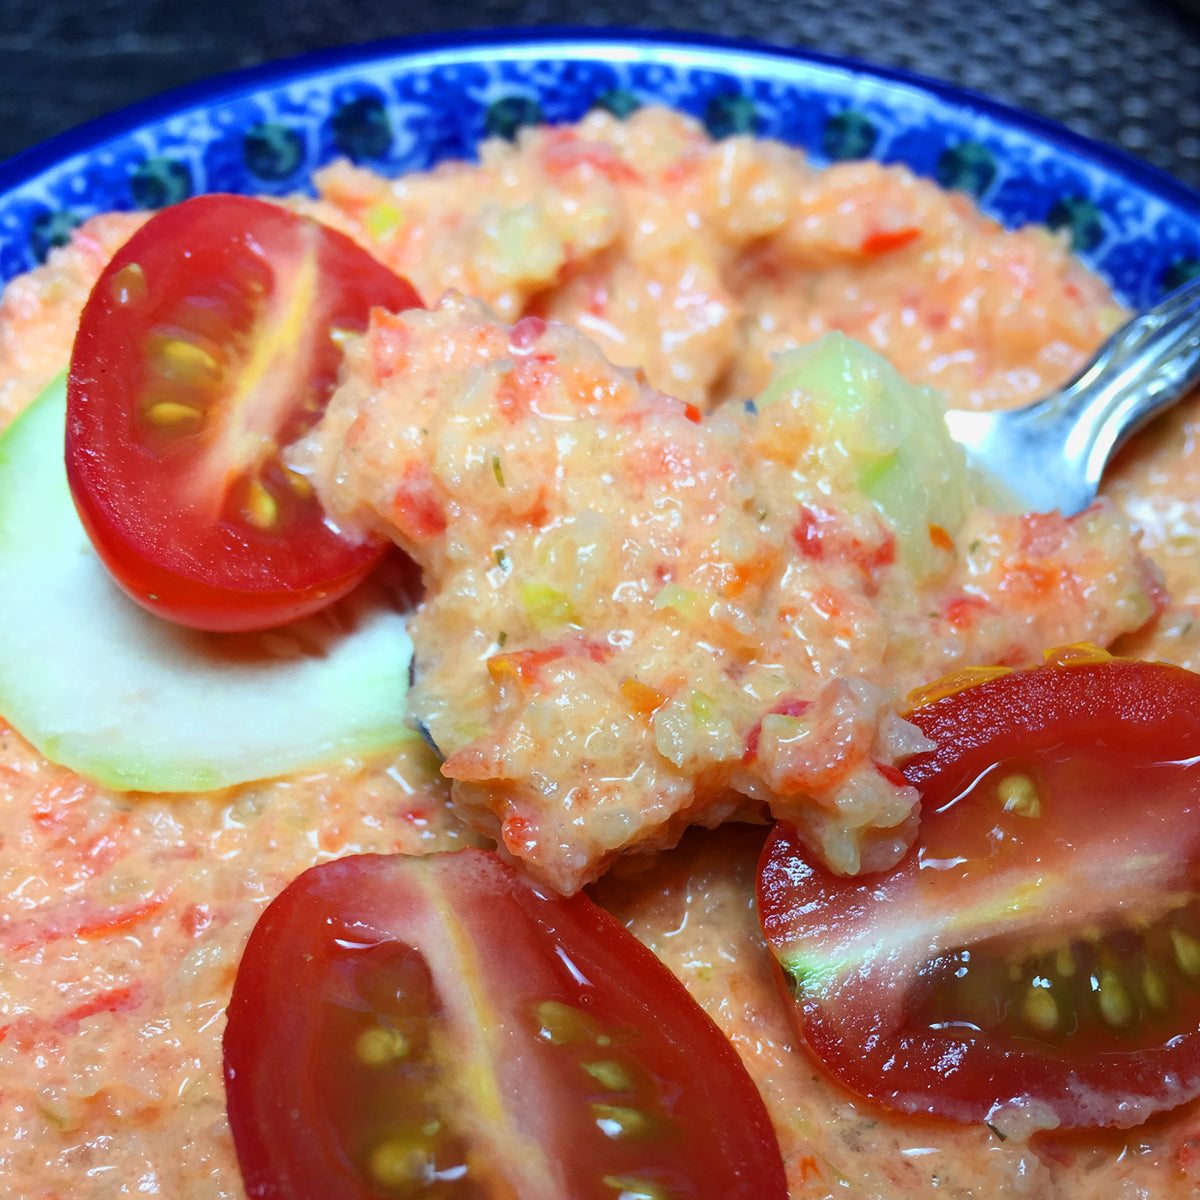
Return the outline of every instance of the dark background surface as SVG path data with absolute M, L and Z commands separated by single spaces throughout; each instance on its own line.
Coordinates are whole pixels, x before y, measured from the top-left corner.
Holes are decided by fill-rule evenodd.
M 1061 122 L 1076 131 L 1123 149 L 1200 190 L 1200 0 L 576 0 L 210 0 L 0 0 L 0 160 L 92 118 L 178 86 L 235 69 L 323 48 L 426 33 L 519 26 L 566 25 L 700 31 L 811 49 L 906 69 L 973 89 Z

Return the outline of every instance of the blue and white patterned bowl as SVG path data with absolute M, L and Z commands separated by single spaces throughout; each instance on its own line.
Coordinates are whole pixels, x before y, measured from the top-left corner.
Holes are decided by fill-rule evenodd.
M 1200 270 L 1200 195 L 1138 162 L 1045 122 L 952 87 L 809 53 L 789 53 L 708 38 L 665 35 L 525 31 L 388 43 L 319 55 L 226 76 L 126 110 L 67 134 L 0 166 L 0 282 L 33 266 L 83 218 L 102 210 L 158 207 L 207 190 L 281 194 L 306 188 L 313 170 L 341 155 L 389 174 L 422 168 L 449 157 L 469 157 L 485 135 L 511 136 L 522 123 L 573 121 L 598 103 L 620 112 L 656 100 L 701 118 L 715 136 L 749 131 L 802 146 L 817 162 L 860 157 L 903 163 L 949 187 L 966 189 L 991 214 L 1010 226 L 1030 222 L 1069 227 L 1075 247 L 1133 307 L 1145 307 Z

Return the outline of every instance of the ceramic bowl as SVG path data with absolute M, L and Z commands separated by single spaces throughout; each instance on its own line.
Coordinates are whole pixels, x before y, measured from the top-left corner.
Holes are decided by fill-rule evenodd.
M 108 209 L 156 208 L 208 190 L 280 195 L 308 188 L 312 171 L 340 155 L 392 175 L 452 157 L 471 157 L 480 140 L 491 134 L 511 138 L 524 123 L 573 121 L 598 104 L 620 113 L 653 101 L 676 106 L 699 118 L 715 136 L 747 131 L 799 145 L 817 162 L 868 157 L 901 164 L 975 197 L 983 209 L 1010 226 L 1033 222 L 1068 228 L 1075 248 L 1132 307 L 1145 307 L 1200 270 L 1200 195 L 1138 161 L 1039 119 L 947 85 L 810 53 L 793 53 L 699 37 L 574 31 L 493 33 L 386 43 L 315 55 L 221 77 L 102 118 L 0 165 L 0 281 L 34 266 L 86 216 Z

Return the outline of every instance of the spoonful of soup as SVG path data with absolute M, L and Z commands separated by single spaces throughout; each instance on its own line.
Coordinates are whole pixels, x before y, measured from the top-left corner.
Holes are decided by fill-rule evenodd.
M 1069 385 L 1023 408 L 996 412 L 949 411 L 946 416 L 951 435 L 965 447 L 973 464 L 995 476 L 1018 508 L 1029 511 L 1062 511 L 1066 516 L 1083 510 L 1094 500 L 1104 468 L 1118 447 L 1137 429 L 1181 399 L 1200 379 L 1200 277 L 1196 277 L 1151 309 L 1128 322 L 1107 340 L 1090 364 Z

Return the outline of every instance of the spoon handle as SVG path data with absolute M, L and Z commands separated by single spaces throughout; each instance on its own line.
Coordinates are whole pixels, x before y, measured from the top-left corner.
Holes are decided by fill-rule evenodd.
M 1086 370 L 1063 390 L 1030 408 L 1069 431 L 1063 448 L 1080 475 L 1093 489 L 1098 487 L 1102 472 L 1114 452 L 1131 433 L 1173 404 L 1200 380 L 1200 275 L 1113 334 Z

